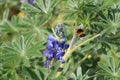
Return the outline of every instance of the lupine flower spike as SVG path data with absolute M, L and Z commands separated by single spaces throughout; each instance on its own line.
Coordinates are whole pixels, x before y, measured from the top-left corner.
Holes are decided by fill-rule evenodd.
M 65 44 L 66 40 L 66 36 L 65 36 L 62 24 L 58 24 L 55 31 L 56 31 L 56 34 L 59 39 L 58 39 L 55 37 L 51 35 L 48 35 L 48 39 L 47 42 L 48 44 L 45 51 L 43 51 L 43 55 L 47 57 L 47 59 L 45 63 L 44 64 L 45 67 L 47 68 L 51 68 L 53 64 L 52 63 L 53 60 L 57 61 L 57 60 L 61 62 L 61 63 L 65 63 L 65 60 L 63 58 L 64 55 L 69 46 L 68 44 Z

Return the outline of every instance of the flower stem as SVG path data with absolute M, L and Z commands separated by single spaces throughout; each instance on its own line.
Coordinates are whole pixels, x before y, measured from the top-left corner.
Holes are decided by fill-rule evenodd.
M 57 36 L 55 31 L 53 27 L 51 28 L 54 35 L 57 39 L 59 39 L 58 36 Z
M 76 37 L 73 33 L 73 38 L 72 39 L 69 47 L 67 51 L 63 57 L 63 58 L 66 62 L 67 58 L 71 55 L 69 55 L 71 52 L 72 47 Z
M 73 32 L 73 37 L 71 41 L 70 45 L 67 51 L 63 57 L 64 60 L 66 61 L 69 56 L 70 52 L 71 49 L 74 42 L 76 36 L 75 36 Z M 57 72 L 57 73 L 56 77 L 60 76 L 62 72 Z M 61 64 L 60 67 L 63 68 L 65 64 Z
M 101 35 L 100 33 L 84 41 L 78 45 L 74 48 L 72 48 L 73 43 L 75 39 L 75 38 L 74 34 L 73 37 L 71 41 L 70 46 L 67 51 L 63 57 L 63 58 L 66 62 L 68 58 L 72 53 L 73 52 L 80 47 L 88 42 Z M 59 77 L 60 76 L 62 72 L 57 72 L 56 78 L 57 77 Z M 81 62 L 79 63 L 82 63 L 86 58 L 87 57 L 83 58 Z M 59 66 L 63 68 L 65 64 L 62 64 Z
M 75 51 L 77 49 L 83 45 L 88 42 L 101 35 L 100 33 L 84 41 L 78 45 L 74 48 L 70 50 L 71 53 Z

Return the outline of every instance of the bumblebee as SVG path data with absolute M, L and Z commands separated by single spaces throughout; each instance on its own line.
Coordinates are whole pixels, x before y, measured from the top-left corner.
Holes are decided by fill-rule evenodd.
M 76 34 L 78 38 L 81 38 L 85 37 L 85 33 L 83 29 L 79 28 L 76 29 Z

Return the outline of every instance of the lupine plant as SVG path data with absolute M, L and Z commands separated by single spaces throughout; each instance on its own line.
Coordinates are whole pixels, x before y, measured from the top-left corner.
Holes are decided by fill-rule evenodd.
M 120 0 L 0 0 L 0 80 L 120 80 L 120 22 Z

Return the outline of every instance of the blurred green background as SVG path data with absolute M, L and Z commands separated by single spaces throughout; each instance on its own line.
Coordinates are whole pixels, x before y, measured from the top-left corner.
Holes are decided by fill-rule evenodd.
M 26 2 L 22 3 L 18 0 L 0 0 L 0 80 L 120 80 L 120 4 L 120 0 L 36 0 L 36 4 L 31 4 L 26 0 Z M 73 43 L 73 48 L 94 36 L 98 34 L 102 34 L 96 38 L 89 41 L 82 46 L 75 50 L 66 62 L 62 74 L 58 77 L 55 76 L 60 63 L 58 62 L 54 64 L 52 69 L 48 69 L 44 68 L 44 62 L 46 58 L 42 53 L 45 49 L 47 44 L 47 40 L 48 34 L 53 35 L 52 29 L 54 30 L 58 23 L 63 23 L 65 31 L 67 38 L 67 43 L 71 43 L 70 42 L 73 36 L 74 30 L 81 24 L 83 25 L 83 29 L 86 35 L 85 39 L 81 40 L 82 39 L 76 39 L 74 45 Z

